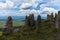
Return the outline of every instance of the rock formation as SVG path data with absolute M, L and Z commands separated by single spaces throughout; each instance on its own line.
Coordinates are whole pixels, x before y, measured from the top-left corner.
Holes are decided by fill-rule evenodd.
M 32 14 L 28 15 L 30 16 L 26 16 L 25 20 L 25 24 L 29 26 L 34 26 L 35 24 L 34 15 Z
M 38 15 L 36 23 L 36 29 L 38 29 L 41 25 L 41 17 L 42 16 Z
M 13 17 L 9 16 L 5 25 L 5 28 L 3 30 L 3 34 L 11 34 L 13 31 L 13 25 L 12 18 Z

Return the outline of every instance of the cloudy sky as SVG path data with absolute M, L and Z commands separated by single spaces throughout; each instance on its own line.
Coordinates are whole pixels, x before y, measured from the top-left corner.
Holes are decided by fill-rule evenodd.
M 23 16 L 28 15 L 32 13 L 35 15 L 39 15 L 40 14 L 42 16 L 46 16 L 47 14 L 51 14 L 53 11 L 53 13 L 57 13 L 58 10 L 60 10 L 60 0 L 0 0 L 0 16 Z

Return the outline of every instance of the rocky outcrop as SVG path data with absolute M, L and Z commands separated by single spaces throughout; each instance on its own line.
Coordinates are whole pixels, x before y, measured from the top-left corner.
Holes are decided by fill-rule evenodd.
M 3 28 L 3 34 L 9 34 L 13 33 L 13 25 L 12 18 L 13 17 L 9 16 L 5 25 L 5 28 Z
M 41 17 L 42 16 L 38 15 L 36 23 L 36 29 L 38 29 L 41 25 Z
M 25 24 L 28 26 L 34 26 L 35 24 L 34 15 L 32 14 L 28 15 L 30 16 L 26 16 L 25 20 Z

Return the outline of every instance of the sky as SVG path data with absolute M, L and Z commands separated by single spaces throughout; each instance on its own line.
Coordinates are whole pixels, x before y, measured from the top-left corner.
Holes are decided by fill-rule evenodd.
M 45 16 L 48 14 L 51 14 L 53 11 L 53 14 L 58 13 L 58 12 L 60 9 L 60 0 L 0 0 L 0 16 L 25 16 L 33 13 L 36 17 L 38 15 Z

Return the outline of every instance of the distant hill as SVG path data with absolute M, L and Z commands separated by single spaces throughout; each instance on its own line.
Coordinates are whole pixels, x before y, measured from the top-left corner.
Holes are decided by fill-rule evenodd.
M 12 16 L 12 19 L 15 20 L 25 20 L 25 17 L 23 16 Z M 9 17 L 7 16 L 0 16 L 0 21 L 3 20 L 3 21 L 7 19 Z
M 12 16 L 12 19 L 15 20 L 25 20 L 25 16 Z M 4 21 L 7 20 L 8 16 L 0 16 L 0 21 Z M 42 17 L 42 19 L 46 19 L 46 17 Z M 36 15 L 35 17 L 35 21 L 37 19 Z

